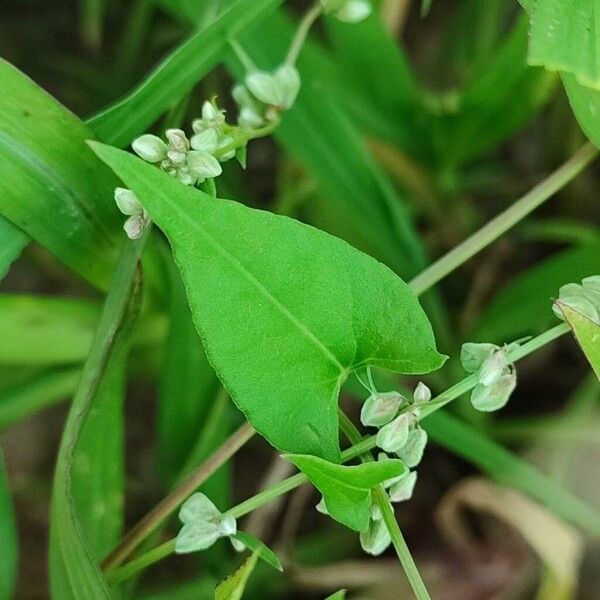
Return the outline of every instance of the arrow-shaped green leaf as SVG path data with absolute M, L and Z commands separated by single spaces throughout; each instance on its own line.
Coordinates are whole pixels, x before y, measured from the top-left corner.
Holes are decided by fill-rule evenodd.
M 411 289 L 389 269 L 341 240 L 289 218 L 249 208 L 235 202 L 218 199 L 184 186 L 154 167 L 125 152 L 94 142 L 93 149 L 131 188 L 170 241 L 184 281 L 195 324 L 203 339 L 208 357 L 228 392 L 255 428 L 275 446 L 287 452 L 317 455 L 337 463 L 339 457 L 337 401 L 340 385 L 352 370 L 371 364 L 405 373 L 424 373 L 441 367 L 445 358 L 437 352 L 431 326 Z

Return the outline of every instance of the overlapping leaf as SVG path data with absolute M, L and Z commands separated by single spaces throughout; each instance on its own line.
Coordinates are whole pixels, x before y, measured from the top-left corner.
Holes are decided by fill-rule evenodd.
M 87 147 L 84 140 L 94 137 L 90 130 L 70 112 L 9 63 L 0 59 L 0 171 L 0 214 L 45 247 L 66 265 L 97 286 L 106 287 L 116 260 L 119 245 L 122 241 L 117 211 L 112 196 L 117 180 Z

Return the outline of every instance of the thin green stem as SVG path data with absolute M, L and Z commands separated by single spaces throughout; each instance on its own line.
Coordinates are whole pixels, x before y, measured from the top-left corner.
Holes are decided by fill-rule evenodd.
M 217 158 L 219 158 L 226 155 L 232 151 L 234 151 L 243 146 L 250 140 L 268 136 L 276 129 L 279 124 L 279 119 L 277 119 L 263 127 L 252 130 L 244 131 L 245 130 L 240 131 L 237 135 L 233 135 L 233 142 L 223 147 L 217 149 L 213 154 Z
M 582 147 L 567 161 L 548 177 L 533 188 L 502 213 L 493 219 L 463 242 L 447 253 L 410 281 L 409 285 L 418 296 L 433 286 L 503 234 L 551 197 L 569 182 L 597 157 L 598 151 L 592 144 L 588 143 Z
M 322 5 L 317 1 L 306 13 L 300 22 L 295 35 L 292 41 L 285 60 L 285 64 L 290 65 L 294 65 L 302 48 L 311 28 L 322 12 Z
M 379 485 L 373 489 L 372 498 L 381 511 L 382 517 L 401 565 L 415 595 L 418 600 L 430 600 L 430 596 L 427 590 L 397 522 L 391 501 L 383 486 Z M 340 428 L 349 441 L 354 445 L 362 442 L 362 436 L 348 416 L 340 408 L 339 412 Z M 374 457 L 368 452 L 361 456 L 362 462 L 374 462 Z
M 113 584 L 122 582 L 132 577 L 149 566 L 172 554 L 175 549 L 175 539 L 172 539 L 156 547 L 134 560 L 119 568 L 109 571 L 106 576 L 108 583 Z
M 113 570 L 120 565 L 145 538 L 158 528 L 161 523 L 190 495 L 219 468 L 233 456 L 256 432 L 247 422 L 237 430 L 203 463 L 147 514 L 124 536 L 119 544 L 102 563 L 102 568 L 106 571 Z
M 230 46 L 234 51 L 238 59 L 243 66 L 248 72 L 257 71 L 258 69 L 257 67 L 250 57 L 236 39 L 232 38 L 228 40 Z

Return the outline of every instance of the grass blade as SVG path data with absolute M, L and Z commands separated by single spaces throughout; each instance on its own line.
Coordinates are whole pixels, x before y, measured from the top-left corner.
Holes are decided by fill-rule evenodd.
M 2 551 L 0 554 L 0 600 L 9 600 L 13 598 L 13 594 L 16 582 L 18 554 L 16 525 L 9 488 L 6 476 L 6 470 L 2 454 L 0 450 L 0 539 L 2 542 Z
M 85 426 L 86 420 L 93 406 L 111 355 L 132 312 L 132 296 L 139 285 L 138 272 L 138 263 L 145 239 L 132 243 L 128 243 L 119 262 L 110 291 L 106 299 L 94 341 L 83 370 L 81 380 L 69 412 L 59 451 L 54 482 L 51 518 L 51 554 L 50 558 L 51 586 L 55 597 L 67 600 L 94 600 L 109 599 L 110 595 L 81 527 L 73 495 L 73 468 L 76 457 L 76 447 Z
M 29 242 L 29 238 L 24 232 L 0 215 L 0 280 L 6 275 L 11 265 L 18 257 Z
M 174 105 L 205 75 L 222 60 L 227 49 L 228 39 L 260 24 L 282 0 L 254 0 L 250 2 L 239 0 L 234 6 L 203 30 L 193 35 L 168 56 L 128 95 L 110 107 L 89 119 L 88 124 L 98 137 L 104 142 L 123 147 L 129 144 L 135 136 L 141 133 L 161 115 Z

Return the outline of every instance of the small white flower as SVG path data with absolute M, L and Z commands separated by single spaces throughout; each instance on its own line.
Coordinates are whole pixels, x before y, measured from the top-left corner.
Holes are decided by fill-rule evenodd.
M 155 163 L 159 162 L 167 158 L 168 148 L 167 144 L 157 136 L 150 134 L 145 134 L 133 140 L 132 145 L 133 150 L 144 160 L 148 162 Z
M 403 404 L 407 403 L 406 399 L 396 391 L 387 392 L 371 394 L 364 403 L 361 410 L 360 419 L 363 425 L 367 426 L 380 427 L 390 422 L 397 414 Z
M 255 71 L 248 74 L 245 79 L 245 85 L 255 98 L 268 105 L 276 107 L 282 110 L 290 108 L 294 102 L 300 89 L 300 77 L 296 68 L 291 65 L 283 65 L 277 69 L 274 73 L 270 73 L 262 71 Z
M 219 162 L 225 162 L 229 160 L 235 156 L 237 150 L 233 147 L 234 145 L 234 141 L 233 137 L 229 136 L 224 136 L 219 142 L 218 146 L 218 150 L 221 151 L 227 148 L 231 148 L 228 151 L 221 154 L 218 157 Z
M 195 119 L 192 123 L 192 127 L 195 133 L 200 133 L 208 129 L 215 129 L 218 133 L 225 123 L 225 111 L 218 108 L 214 102 L 208 101 L 204 101 L 202 108 L 202 119 Z
M 417 479 L 417 471 L 413 471 L 406 474 L 388 490 L 391 502 L 399 502 L 406 501 L 412 498 L 413 493 Z
M 559 291 L 559 298 L 560 302 L 579 312 L 594 321 L 600 323 L 600 276 L 594 276 L 586 278 L 582 281 L 582 285 L 571 283 L 562 286 Z M 553 310 L 556 316 L 562 320 L 565 320 L 559 305 L 553 304 Z
M 114 193 L 114 198 L 118 208 L 125 215 L 129 216 L 142 214 L 143 208 L 135 194 L 131 190 L 117 186 Z
M 130 190 L 125 188 L 117 187 L 114 193 L 115 201 L 120 211 L 129 217 L 124 223 L 123 228 L 129 238 L 134 240 L 141 238 L 146 228 L 150 222 L 150 218 L 148 214 L 144 209 L 135 194 Z
M 210 500 L 207 496 L 201 493 L 195 493 L 186 500 L 180 509 L 179 517 L 183 525 L 177 536 L 175 549 L 176 553 L 188 553 L 209 548 L 218 538 L 233 536 L 237 531 L 236 522 L 233 517 L 222 514 Z
M 216 177 L 222 173 L 222 168 L 218 160 L 213 156 L 205 152 L 193 151 L 189 151 L 187 157 L 187 162 L 190 173 L 193 177 L 194 182 L 197 181 L 201 183 L 206 179 Z
M 193 150 L 212 154 L 217 149 L 219 141 L 217 133 L 215 129 L 207 129 L 192 136 L 190 143 Z
M 409 432 L 409 428 L 414 418 L 413 413 L 402 413 L 389 423 L 383 426 L 377 434 L 376 439 L 377 446 L 386 452 L 394 453 L 400 450 L 405 444 L 407 440 Z
M 467 342 L 461 346 L 460 360 L 463 367 L 467 373 L 474 373 L 479 370 L 483 362 L 497 350 L 500 348 L 497 345 L 488 343 L 475 343 Z
M 140 215 L 132 215 L 124 222 L 123 228 L 130 239 L 135 240 L 141 238 L 150 221 L 149 216 L 145 212 Z
M 491 385 L 478 384 L 473 390 L 471 396 L 471 402 L 476 409 L 485 412 L 489 412 L 497 410 L 505 406 L 516 386 L 516 372 L 512 370 L 502 375 Z
M 362 549 L 368 554 L 375 556 L 382 554 L 387 549 L 391 542 L 391 538 L 383 519 L 375 520 L 372 519 L 366 532 L 361 532 L 359 537 Z
M 412 468 L 416 467 L 421 461 L 428 439 L 427 433 L 417 424 L 417 426 L 409 431 L 409 435 L 405 444 L 397 453 L 397 456 L 404 462 L 407 467 Z
M 478 374 L 478 382 L 483 385 L 488 386 L 494 384 L 501 376 L 507 372 L 508 366 L 506 351 L 503 347 L 493 352 L 489 357 L 485 359 L 480 368 Z
M 430 389 L 423 382 L 419 382 L 415 389 L 413 393 L 413 397 L 415 404 L 419 405 L 427 403 L 431 398 L 432 394 Z

